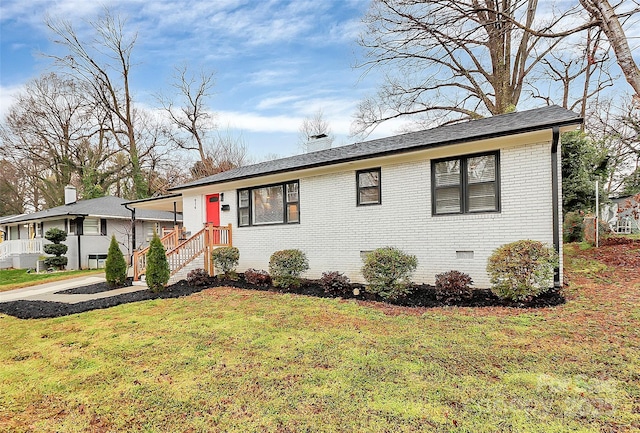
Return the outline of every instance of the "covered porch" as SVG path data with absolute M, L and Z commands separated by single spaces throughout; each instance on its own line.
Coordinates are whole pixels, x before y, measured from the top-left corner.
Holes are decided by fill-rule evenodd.
M 178 193 L 169 195 L 133 201 L 124 204 L 132 213 L 132 221 L 135 222 L 135 215 L 136 209 L 170 211 L 174 213 L 176 222 L 173 230 L 159 234 L 168 259 L 170 271 L 172 277 L 179 272 L 194 266 L 203 267 L 210 275 L 214 275 L 214 269 L 210 254 L 214 248 L 226 246 L 233 246 L 232 237 L 232 225 L 221 226 L 213 223 L 205 223 L 203 228 L 194 234 L 188 232 L 182 227 L 177 224 L 177 214 L 182 213 L 183 207 L 182 195 Z M 133 252 L 132 263 L 134 280 L 140 280 L 145 275 L 147 266 L 147 255 L 150 247 L 146 247 Z

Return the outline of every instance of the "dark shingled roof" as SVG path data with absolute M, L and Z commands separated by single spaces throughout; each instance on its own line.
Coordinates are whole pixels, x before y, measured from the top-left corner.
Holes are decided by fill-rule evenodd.
M 583 119 L 571 111 L 558 106 L 550 106 L 537 109 L 506 114 L 389 137 L 354 144 L 241 167 L 171 188 L 172 191 L 272 174 L 388 155 L 438 147 L 501 136 L 546 129 L 557 126 L 579 125 Z
M 106 196 L 98 198 L 85 200 L 81 200 L 71 204 L 56 207 L 42 211 L 20 215 L 2 220 L 2 224 L 9 224 L 19 222 L 48 219 L 57 217 L 72 216 L 91 216 L 107 218 L 131 218 L 131 212 L 122 205 L 129 202 L 124 199 L 111 196 Z M 136 219 L 141 220 L 160 220 L 173 221 L 173 212 L 158 211 L 138 209 L 136 212 Z M 178 215 L 178 220 L 182 220 L 181 215 Z

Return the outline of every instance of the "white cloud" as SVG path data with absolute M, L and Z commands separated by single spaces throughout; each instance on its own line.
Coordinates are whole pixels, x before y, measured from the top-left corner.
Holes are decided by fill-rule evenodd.
M 0 86 L 0 119 L 4 120 L 9 112 L 10 107 L 14 102 L 14 97 L 19 93 L 24 90 L 24 85 L 18 85 L 16 86 Z

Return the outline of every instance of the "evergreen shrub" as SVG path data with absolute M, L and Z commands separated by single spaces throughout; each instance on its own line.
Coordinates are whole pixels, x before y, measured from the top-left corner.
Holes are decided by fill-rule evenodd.
M 470 298 L 473 294 L 473 290 L 470 286 L 474 283 L 468 274 L 456 270 L 452 270 L 447 272 L 435 275 L 435 286 L 436 296 L 440 299 L 444 299 L 448 301 L 458 301 Z
M 45 253 L 54 255 L 54 257 L 48 257 L 44 259 L 44 263 L 47 268 L 52 267 L 58 269 L 62 269 L 68 264 L 68 258 L 63 255 L 68 251 L 68 247 L 61 243 L 66 240 L 67 236 L 66 232 L 58 228 L 50 228 L 45 234 L 45 239 L 49 240 L 53 244 L 44 245 L 43 249 Z
M 212 250 L 212 258 L 214 265 L 216 271 L 224 274 L 225 277 L 230 277 L 234 276 L 236 267 L 237 267 L 239 259 L 239 250 L 235 247 L 220 247 Z
M 554 249 L 549 247 L 538 241 L 528 240 L 521 240 L 500 246 L 496 249 L 488 259 L 487 271 L 492 285 L 491 290 L 498 297 L 515 301 L 526 301 L 547 291 L 553 286 L 554 269 L 559 265 L 558 256 Z
M 127 265 L 123 254 L 114 235 L 113 235 L 111 239 L 105 264 L 105 275 L 108 283 L 114 286 L 121 286 L 125 284 L 127 273 Z
M 363 276 L 368 283 L 365 289 L 367 292 L 379 295 L 384 299 L 396 299 L 412 292 L 412 285 L 411 276 L 416 269 L 418 264 L 417 258 L 413 255 L 407 254 L 397 248 L 391 247 L 383 247 L 375 250 L 367 254 L 362 269 Z
M 288 249 L 274 252 L 270 257 L 269 266 L 269 270 L 274 286 L 279 287 L 299 287 L 301 283 L 300 275 L 310 268 L 305 254 L 301 251 L 297 249 Z
M 152 292 L 159 292 L 164 290 L 170 278 L 170 271 L 165 249 L 160 239 L 155 232 L 151 241 L 146 260 L 147 264 L 145 277 L 147 285 Z

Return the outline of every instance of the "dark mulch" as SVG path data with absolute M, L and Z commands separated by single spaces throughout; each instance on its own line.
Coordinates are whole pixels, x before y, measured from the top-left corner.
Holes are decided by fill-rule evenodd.
M 166 288 L 163 292 L 155 293 L 145 290 L 74 304 L 40 301 L 15 301 L 0 303 L 0 313 L 23 319 L 47 318 L 63 316 L 98 309 L 103 309 L 126 303 L 156 299 L 176 298 L 193 294 L 212 287 L 227 286 L 246 289 L 286 293 L 328 298 L 337 296 L 326 293 L 318 280 L 304 280 L 299 288 L 285 290 L 271 286 L 256 286 L 245 282 L 240 274 L 238 280 L 220 280 L 214 277 L 201 286 L 190 286 L 183 280 Z M 554 306 L 564 303 L 565 299 L 558 290 L 551 290 L 527 302 L 517 302 L 502 300 L 486 289 L 476 289 L 470 297 L 463 299 L 443 299 L 437 296 L 433 286 L 425 285 L 417 285 L 411 295 L 391 301 L 385 301 L 378 296 L 365 292 L 362 284 L 351 284 L 350 289 L 340 294 L 339 298 L 381 302 L 408 307 L 439 307 L 448 306 L 471 307 L 493 307 L 497 306 L 521 308 L 541 308 Z M 90 294 L 113 290 L 113 287 L 106 283 L 99 284 L 57 292 L 68 294 Z M 360 293 L 355 295 L 352 289 L 358 289 Z
M 94 294 L 112 290 L 116 287 L 111 286 L 106 283 L 102 282 L 86 286 L 68 289 L 56 292 L 56 294 Z M 133 278 L 128 278 L 123 285 L 117 287 L 128 287 L 133 285 Z
M 413 292 L 408 296 L 393 300 L 385 300 L 379 296 L 364 292 L 364 285 L 351 283 L 351 289 L 359 289 L 359 294 L 355 296 L 352 290 L 341 293 L 339 297 L 345 299 L 352 299 L 382 302 L 405 307 L 428 307 L 428 308 L 449 306 L 470 307 L 493 307 L 497 306 L 521 308 L 541 308 L 559 305 L 564 303 L 565 299 L 560 290 L 551 290 L 526 302 L 519 302 L 500 299 L 488 289 L 475 289 L 470 297 L 463 299 L 447 299 L 437 296 L 434 285 L 416 285 Z M 223 285 L 248 289 L 271 291 L 321 297 L 337 297 L 326 293 L 318 280 L 304 280 L 299 288 L 285 290 L 271 286 L 255 286 L 247 284 L 241 280 L 235 281 L 229 281 Z

